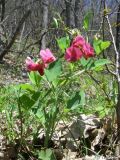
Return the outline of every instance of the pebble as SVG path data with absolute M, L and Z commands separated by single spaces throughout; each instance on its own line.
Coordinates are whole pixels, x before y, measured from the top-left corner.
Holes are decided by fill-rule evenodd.
M 0 158 L 4 158 L 4 153 L 2 152 L 0 152 Z

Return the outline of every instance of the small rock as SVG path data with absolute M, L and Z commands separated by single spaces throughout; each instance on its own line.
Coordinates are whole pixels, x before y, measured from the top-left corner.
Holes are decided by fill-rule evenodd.
M 2 152 L 0 152 L 0 159 L 3 158 L 4 158 L 4 153 Z
M 106 160 L 106 158 L 102 156 L 93 156 L 95 155 L 89 156 L 88 155 L 84 157 L 83 160 Z

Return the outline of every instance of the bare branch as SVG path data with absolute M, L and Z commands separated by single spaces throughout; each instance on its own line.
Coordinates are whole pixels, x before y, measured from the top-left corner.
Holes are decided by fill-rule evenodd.
M 119 83 L 120 81 L 120 77 L 119 70 L 120 66 L 119 61 L 119 53 L 117 49 L 115 39 L 113 34 L 112 27 L 110 23 L 110 21 L 108 15 L 106 15 L 106 18 L 108 23 L 109 29 L 112 39 L 113 46 L 115 51 L 116 57 L 116 75 Z

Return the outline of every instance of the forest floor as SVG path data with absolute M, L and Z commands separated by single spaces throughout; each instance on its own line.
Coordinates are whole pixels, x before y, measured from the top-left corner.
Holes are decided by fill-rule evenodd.
M 25 70 L 25 61 L 23 57 L 18 57 L 17 55 L 9 54 L 11 55 L 7 55 L 1 63 L 0 61 L 0 84 L 3 85 L 7 85 L 12 83 L 13 85 L 13 83 L 26 82 L 27 74 Z

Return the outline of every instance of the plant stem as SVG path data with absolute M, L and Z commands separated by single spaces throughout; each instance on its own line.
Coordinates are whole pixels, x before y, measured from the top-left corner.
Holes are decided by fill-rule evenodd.
M 21 107 L 21 102 L 19 96 L 18 97 L 18 109 L 20 122 L 20 138 L 21 136 L 20 140 L 22 144 L 23 138 L 23 119 Z M 19 92 L 20 92 L 20 91 L 19 90 Z

